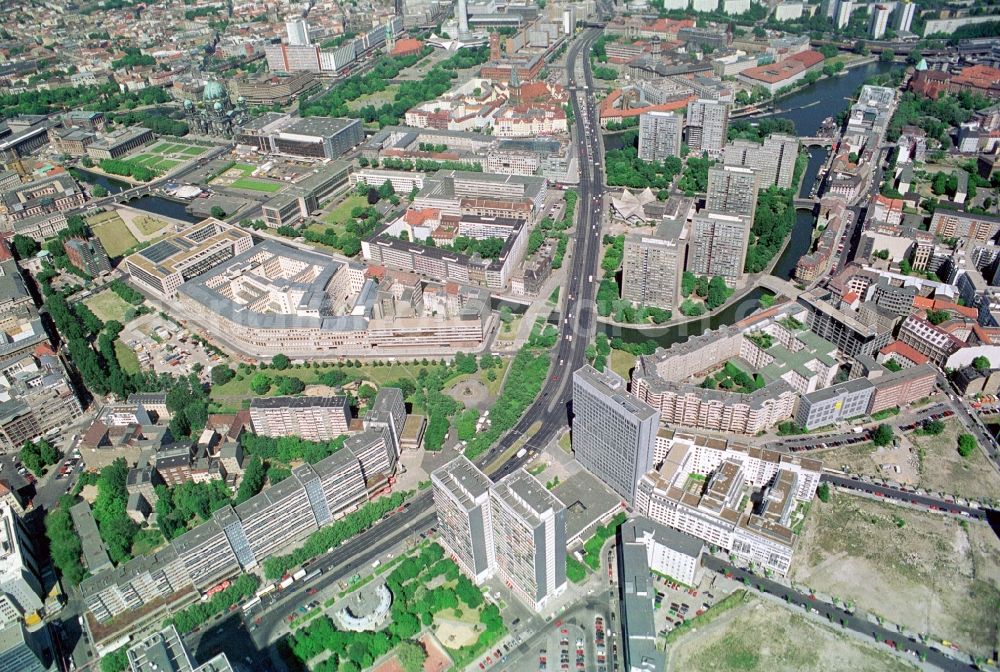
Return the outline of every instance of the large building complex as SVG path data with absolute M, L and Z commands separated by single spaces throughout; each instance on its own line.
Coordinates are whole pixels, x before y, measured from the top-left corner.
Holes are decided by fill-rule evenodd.
M 305 33 L 306 41 L 301 40 L 303 34 L 299 27 L 286 28 L 289 38 L 295 37 L 294 41 L 284 44 L 268 44 L 264 49 L 269 71 L 285 73 L 302 72 L 324 73 L 334 75 L 342 73 L 355 65 L 357 61 L 374 50 L 384 47 L 389 39 L 393 39 L 403 31 L 403 18 L 392 16 L 383 24 L 372 27 L 370 22 L 366 24 L 367 31 L 360 34 L 335 49 L 328 50 L 308 42 L 308 32 Z
M 0 453 L 16 450 L 25 442 L 72 423 L 79 417 L 81 406 L 64 365 L 49 342 L 42 320 L 36 312 L 33 300 L 16 262 L 9 258 L 0 262 L 0 325 L 6 338 L 0 345 Z
M 293 436 L 312 441 L 329 441 L 348 432 L 351 416 L 351 412 L 348 399 L 342 396 L 328 397 L 257 397 L 251 400 L 250 415 L 255 434 L 272 437 Z
M 111 271 L 111 264 L 107 253 L 99 239 L 95 237 L 91 238 L 74 237 L 65 241 L 63 246 L 70 264 L 90 275 L 95 277 L 103 273 Z
M 722 151 L 727 139 L 729 115 L 729 104 L 719 100 L 701 98 L 688 102 L 686 124 L 687 144 L 691 150 L 696 152 L 703 151 L 716 154 Z
M 661 161 L 671 156 L 680 156 L 684 124 L 684 116 L 668 112 L 654 112 L 640 114 L 638 155 L 640 159 L 647 161 Z
M 709 168 L 705 210 L 711 212 L 746 217 L 752 222 L 754 216 L 760 180 L 755 171 L 742 166 L 724 165 L 715 165 Z
M 873 357 L 892 340 L 892 329 L 883 323 L 864 319 L 860 314 L 837 305 L 829 292 L 817 289 L 800 295 L 799 300 L 808 310 L 807 317 L 809 328 L 822 338 L 835 344 L 844 355 L 851 358 L 856 358 L 861 355 Z
M 297 117 L 276 113 L 268 113 L 241 127 L 239 142 L 255 147 L 264 152 L 314 159 L 336 159 L 363 142 L 364 136 L 361 119 L 326 117 Z
M 274 228 L 295 224 L 311 214 L 335 195 L 347 189 L 350 184 L 350 163 L 346 161 L 331 161 L 329 164 L 317 169 L 313 173 L 277 194 L 260 206 L 265 224 Z
M 537 175 L 556 180 L 565 180 L 570 163 L 570 143 L 563 137 L 504 138 L 478 132 L 440 129 L 431 127 L 385 126 L 362 143 L 361 154 L 369 160 L 410 161 L 458 161 L 462 163 L 481 166 L 485 174 Z
M 525 220 L 503 217 L 463 214 L 459 216 L 444 214 L 436 208 L 409 212 L 400 220 L 387 226 L 376 236 L 362 243 L 362 250 L 365 261 L 412 273 L 434 281 L 476 285 L 495 290 L 503 290 L 509 285 L 526 250 L 528 241 L 528 224 Z M 485 258 L 478 254 L 467 254 L 425 244 L 426 239 L 452 241 L 460 235 L 479 240 L 490 238 L 501 238 L 504 242 L 497 258 Z M 398 237 L 397 231 L 413 232 L 406 241 Z M 520 212 L 528 213 L 526 208 Z
M 303 72 L 287 76 L 249 76 L 235 80 L 235 93 L 244 99 L 247 105 L 286 105 L 297 96 L 316 85 L 318 81 L 313 73 Z
M 28 617 L 34 615 L 42 608 L 43 591 L 41 569 L 34 544 L 28 531 L 20 517 L 7 502 L 0 502 L 0 624 L 22 622 Z
M 333 521 L 368 499 L 361 462 L 349 449 L 343 449 L 312 465 L 304 464 L 293 469 L 291 477 L 236 506 L 227 506 L 215 512 L 211 520 L 182 535 L 152 555 L 138 557 L 120 566 L 100 572 L 86 579 L 80 586 L 89 613 L 91 633 L 95 628 L 106 637 L 113 637 L 113 626 L 135 627 L 152 621 L 167 607 L 176 608 L 181 603 L 197 599 L 198 593 L 242 571 L 256 567 L 267 558 Z M 132 616 L 134 622 L 122 624 L 116 617 L 141 607 L 143 611 Z
M 805 78 L 808 74 L 821 68 L 824 58 L 819 52 L 808 50 L 797 53 L 779 61 L 746 69 L 736 75 L 737 79 L 747 84 L 751 87 L 762 87 L 769 91 L 772 95 L 783 88 L 788 87 Z
M 687 229 L 684 221 L 677 219 L 664 219 L 658 226 L 654 234 L 627 234 L 624 242 L 622 289 L 622 298 L 640 305 L 657 307 L 669 310 L 677 310 L 681 302 L 681 287 L 687 250 Z
M 484 339 L 491 313 L 488 291 L 467 287 L 452 289 L 425 283 L 414 275 L 385 273 L 379 278 L 369 277 L 364 266 L 266 240 L 178 287 L 180 310 L 224 342 L 243 352 L 262 358 L 282 353 L 292 357 L 321 358 L 365 353 L 455 349 L 475 349 Z
M 374 237 L 361 243 L 365 261 L 414 273 L 436 281 L 476 285 L 500 290 L 508 286 L 527 249 L 529 225 L 541 211 L 547 191 L 546 178 L 506 174 L 502 175 L 461 171 L 439 171 L 435 176 L 426 178 L 411 206 L 403 216 L 387 225 Z M 495 238 L 504 241 L 495 259 L 448 249 L 460 236 L 480 240 Z M 435 242 L 433 246 L 426 244 L 429 238 Z
M 147 128 L 138 126 L 119 129 L 89 144 L 86 149 L 87 154 L 93 159 L 98 161 L 106 159 L 116 159 L 138 148 L 150 143 L 154 140 L 153 132 Z
M 645 475 L 639 484 L 635 509 L 654 521 L 689 534 L 730 552 L 741 560 L 783 575 L 790 568 L 794 538 L 791 528 L 796 509 L 801 503 L 811 501 L 820 482 L 822 463 L 702 435 L 665 431 L 657 439 L 663 444 L 661 450 L 665 456 L 660 468 Z
M 22 622 L 10 622 L 0 628 L 0 670 L 9 670 L 19 672 L 48 672 L 54 668 L 51 657 L 46 655 L 42 640 L 41 631 L 29 631 Z
M 480 583 L 494 574 L 506 582 L 518 597 L 537 611 L 543 609 L 551 597 L 559 594 L 566 588 L 566 507 L 532 476 L 523 470 L 516 471 L 495 484 L 467 459 L 461 456 L 432 473 L 435 501 L 443 542 L 455 556 L 461 567 Z
M 697 585 L 702 575 L 701 561 L 706 549 L 702 540 L 672 528 L 667 527 L 642 516 L 638 516 L 625 523 L 619 528 L 622 540 L 626 543 L 638 543 L 644 545 L 648 569 L 661 575 L 667 576 L 689 586 Z M 668 439 L 665 432 L 661 440 Z
M 441 531 L 441 540 L 450 550 L 459 564 L 479 585 L 491 576 L 496 564 L 491 505 L 489 493 L 493 482 L 467 459 L 461 456 L 431 473 L 435 506 Z
M 838 369 L 835 346 L 811 333 L 794 315 L 803 316 L 804 310 L 793 307 L 781 312 L 756 319 L 747 324 L 731 326 L 705 333 L 638 359 L 632 375 L 631 393 L 648 403 L 659 412 L 661 423 L 714 430 L 736 434 L 754 434 L 792 417 L 798 396 L 830 386 Z M 756 382 L 737 391 L 715 388 L 711 372 L 732 362 L 743 362 Z
M 496 483 L 490 491 L 494 532 L 497 572 L 525 602 L 538 611 L 544 608 L 550 598 L 563 592 L 566 587 L 566 507 L 534 477 L 523 470 L 518 470 Z
M 187 228 L 179 232 L 165 237 L 146 248 L 127 257 L 123 263 L 131 279 L 139 288 L 149 292 L 162 299 L 173 299 L 182 284 L 251 249 L 253 242 L 250 233 L 213 218 Z
M 57 173 L 50 176 L 28 182 L 0 191 L 0 219 L 9 223 L 7 228 L 12 228 L 15 222 L 37 216 L 70 210 L 81 206 L 85 203 L 86 197 L 81 189 L 68 173 Z
M 641 476 L 654 466 L 654 442 L 659 420 L 658 413 L 646 403 L 627 392 L 625 380 L 612 371 L 599 372 L 587 364 L 573 373 L 573 402 L 572 447 L 575 458 L 589 471 L 613 490 L 631 506 L 634 501 L 636 484 Z
M 624 523 L 619 529 L 617 543 L 617 565 L 620 605 L 621 649 L 624 665 L 622 669 L 632 672 L 657 672 L 663 669 L 665 654 L 656 647 L 658 637 L 654 621 L 657 591 L 650 573 L 652 571 L 690 586 L 697 585 L 701 575 L 700 561 L 705 549 L 704 543 L 699 539 L 663 525 L 644 517 L 639 516 Z
M 725 146 L 723 153 L 724 165 L 751 168 L 757 173 L 759 189 L 765 189 L 772 186 L 788 189 L 792 184 L 799 147 L 798 138 L 779 134 L 773 134 L 760 143 L 744 139 L 738 139 Z
M 995 239 L 1000 228 L 1000 218 L 994 215 L 982 214 L 944 208 L 935 209 L 930 225 L 930 232 L 942 238 L 957 238 L 966 240 L 973 243 L 984 244 Z
M 202 664 L 198 664 L 188 650 L 174 626 L 170 625 L 144 638 L 128 648 L 126 654 L 130 672 L 234 672 L 225 653 L 219 653 Z
M 750 435 L 792 418 L 808 430 L 910 403 L 931 393 L 936 381 L 929 365 L 912 365 L 896 373 L 875 363 L 874 356 L 858 355 L 870 363 L 867 367 L 849 367 L 852 379 L 835 383 L 845 352 L 837 342 L 828 340 L 809 327 L 810 311 L 794 303 L 738 324 L 709 332 L 638 358 L 633 372 L 630 391 L 659 412 L 661 422 L 668 426 L 679 426 Z M 724 379 L 732 371 L 747 384 L 718 384 L 720 372 Z M 915 358 L 921 354 L 909 347 Z
M 729 214 L 705 210 L 695 216 L 691 226 L 687 270 L 699 276 L 721 276 L 729 287 L 735 287 L 743 275 L 752 221 L 747 215 Z

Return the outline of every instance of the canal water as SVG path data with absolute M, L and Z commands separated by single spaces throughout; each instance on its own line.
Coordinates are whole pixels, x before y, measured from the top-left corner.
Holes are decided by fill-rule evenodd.
M 776 107 L 786 111 L 765 115 L 769 117 L 788 118 L 795 123 L 797 135 L 814 136 L 825 118 L 836 115 L 847 106 L 856 90 L 868 77 L 891 70 L 892 64 L 874 62 L 848 71 L 841 76 L 821 80 L 801 92 L 779 101 Z M 709 330 L 732 324 L 751 315 L 758 309 L 763 290 L 755 288 L 737 302 L 701 319 L 671 326 L 649 329 L 624 328 L 599 322 L 597 327 L 610 337 L 620 337 L 625 343 L 641 343 L 653 339 L 659 346 L 668 347 Z M 772 275 L 789 280 L 800 257 L 807 252 L 811 244 L 814 219 L 810 212 L 798 212 L 789 242 L 772 270 Z M 827 151 L 822 148 L 812 148 L 799 195 L 808 196 L 818 173 L 827 158 Z M 612 135 L 605 139 L 606 148 L 621 148 L 620 135 Z

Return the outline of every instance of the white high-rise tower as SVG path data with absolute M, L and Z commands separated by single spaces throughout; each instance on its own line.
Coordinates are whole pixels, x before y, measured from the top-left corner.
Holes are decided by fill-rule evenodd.
M 468 13 L 467 0 L 457 0 L 457 5 L 456 10 L 458 15 L 457 17 L 460 35 L 463 36 L 468 35 L 470 31 L 468 20 Z

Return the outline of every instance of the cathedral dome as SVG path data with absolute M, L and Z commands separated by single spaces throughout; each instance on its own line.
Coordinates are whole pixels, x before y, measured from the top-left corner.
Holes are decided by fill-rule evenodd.
M 203 92 L 203 99 L 206 101 L 221 99 L 226 97 L 226 93 L 225 89 L 221 83 L 215 81 L 211 81 L 205 84 Z

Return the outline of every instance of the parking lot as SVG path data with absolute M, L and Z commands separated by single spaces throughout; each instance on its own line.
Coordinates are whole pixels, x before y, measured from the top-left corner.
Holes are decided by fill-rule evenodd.
M 78 423 L 51 440 L 62 456 L 56 465 L 50 466 L 41 478 L 37 478 L 24 467 L 19 458 L 19 453 L 0 455 L 0 480 L 6 481 L 13 490 L 17 491 L 24 500 L 25 509 L 40 507 L 51 508 L 62 495 L 70 491 L 81 473 L 86 467 L 75 447 L 75 442 L 79 435 L 68 433 L 80 428 Z
M 551 629 L 543 644 L 538 649 L 538 668 L 539 672 L 581 670 L 588 669 L 588 658 L 593 661 L 593 646 L 588 647 L 587 632 L 582 625 L 567 622 L 558 624 Z M 591 649 L 589 657 L 587 648 Z
M 795 452 L 819 450 L 853 445 L 866 442 L 871 440 L 874 432 L 874 428 L 855 427 L 852 431 L 835 434 L 817 435 L 786 438 L 779 442 L 773 442 L 769 447 Z M 910 431 L 930 420 L 936 420 L 947 419 L 955 414 L 953 410 L 944 404 L 938 404 L 914 413 L 912 421 L 898 426 L 899 431 Z
M 508 671 L 537 670 L 541 672 L 575 672 L 588 671 L 607 672 L 612 669 L 608 662 L 610 641 L 607 630 L 610 626 L 603 606 L 595 600 L 588 600 L 585 605 L 572 610 L 563 618 L 555 620 L 534 635 L 521 640 L 520 636 L 500 647 L 501 658 L 493 662 L 492 666 L 484 660 L 480 670 L 494 669 Z M 512 628 L 512 632 L 517 630 L 516 622 Z
M 717 574 L 704 572 L 696 586 L 686 586 L 663 576 L 653 576 L 653 586 L 656 592 L 654 600 L 654 625 L 659 636 L 664 636 L 682 622 L 703 614 L 733 590 L 736 586 Z

